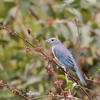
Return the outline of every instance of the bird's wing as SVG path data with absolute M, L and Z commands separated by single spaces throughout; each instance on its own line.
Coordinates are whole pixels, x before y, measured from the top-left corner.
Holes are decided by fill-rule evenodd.
M 69 55 L 67 51 L 63 50 L 59 49 L 61 48 L 57 49 L 59 48 L 54 48 L 53 51 L 54 55 L 59 62 L 60 60 L 60 64 L 61 63 L 65 66 L 72 69 L 73 67 L 74 69 L 74 64 L 72 59 L 70 55 Z

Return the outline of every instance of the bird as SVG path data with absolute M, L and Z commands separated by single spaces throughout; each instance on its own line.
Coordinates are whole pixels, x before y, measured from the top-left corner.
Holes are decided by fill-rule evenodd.
M 82 85 L 86 85 L 86 83 L 80 72 L 78 67 L 76 63 L 74 58 L 68 49 L 61 43 L 59 39 L 52 37 L 54 38 L 50 38 L 46 40 L 46 43 L 52 47 L 52 50 L 53 54 L 57 61 L 59 61 L 62 65 L 68 69 L 73 71 L 76 72 L 77 75 Z

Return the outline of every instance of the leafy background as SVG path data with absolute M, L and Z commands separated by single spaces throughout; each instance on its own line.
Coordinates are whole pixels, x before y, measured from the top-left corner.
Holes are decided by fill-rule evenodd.
M 94 80 L 100 81 L 100 0 L 65 0 L 67 1 L 61 0 L 0 0 L 0 24 L 3 24 L 15 31 L 20 35 L 31 42 L 33 45 L 34 43 L 34 39 L 35 39 L 39 40 L 42 45 L 43 49 L 47 51 L 50 52 L 50 50 L 48 51 L 48 46 L 46 45 L 45 40 L 51 37 L 55 37 L 59 38 L 64 45 L 71 51 L 77 62 L 78 55 L 77 48 L 77 39 L 78 35 L 77 28 L 74 22 L 74 19 L 77 18 L 79 25 L 80 34 L 81 54 L 80 52 L 81 58 L 81 69 L 84 74 L 88 77 Z M 11 35 L 6 31 L 4 30 L 0 30 L 0 80 L 3 80 L 8 83 L 12 86 L 17 88 L 21 90 L 25 94 L 30 91 L 37 92 L 41 94 L 39 95 L 44 95 L 49 93 L 50 92 L 57 93 L 56 89 L 54 88 L 54 84 L 51 77 L 50 77 L 49 73 L 46 72 L 45 67 L 48 63 L 40 56 L 41 55 L 31 48 L 31 52 L 26 52 L 29 46 L 20 39 L 15 36 Z M 93 96 L 93 100 L 100 100 L 100 84 L 97 84 L 87 80 L 87 88 L 91 90 L 93 92 L 89 93 Z M 6 88 L 1 88 L 0 91 L 0 99 L 3 100 L 17 100 L 21 99 L 22 100 L 22 97 L 15 95 L 12 93 Z M 87 100 L 87 97 L 77 89 L 73 89 L 73 96 L 75 96 L 79 98 L 83 98 L 83 100 Z M 54 69 L 59 75 L 63 74 L 53 65 Z M 27 29 L 32 30 L 31 35 L 27 34 Z M 42 98 L 39 100 L 48 100 L 48 98 L 44 97 L 46 98 Z M 31 9 L 36 15 L 35 17 L 33 13 L 32 15 Z M 68 86 L 64 85 L 64 89 Z

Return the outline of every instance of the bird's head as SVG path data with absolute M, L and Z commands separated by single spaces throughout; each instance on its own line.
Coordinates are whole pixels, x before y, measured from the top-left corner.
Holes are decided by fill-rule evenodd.
M 60 43 L 60 41 L 56 38 L 50 38 L 46 40 L 46 43 L 52 46 L 54 46 Z

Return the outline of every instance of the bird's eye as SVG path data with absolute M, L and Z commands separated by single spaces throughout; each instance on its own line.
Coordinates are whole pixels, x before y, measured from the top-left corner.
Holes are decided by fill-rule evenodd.
M 51 40 L 54 41 L 54 39 Z

